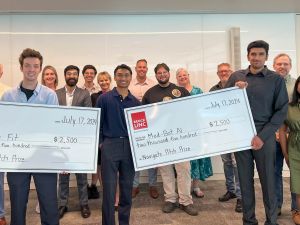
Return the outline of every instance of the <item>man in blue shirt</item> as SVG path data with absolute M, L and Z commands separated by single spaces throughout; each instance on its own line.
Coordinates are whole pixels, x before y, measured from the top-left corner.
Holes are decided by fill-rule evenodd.
M 115 225 L 114 205 L 118 174 L 119 174 L 120 200 L 118 210 L 119 225 L 129 225 L 131 205 L 132 201 L 131 196 L 133 181 L 135 173 L 133 163 L 125 118 L 124 109 L 132 107 L 139 106 L 140 102 L 129 92 L 128 88 L 132 78 L 132 72 L 131 68 L 123 64 L 116 67 L 114 71 L 114 79 L 117 86 L 111 91 L 101 95 L 97 102 L 97 107 L 101 109 L 101 120 L 100 135 L 101 157 L 102 178 L 103 190 L 102 219 L 102 225 Z
M 25 173 L 11 172 L 6 174 L 10 191 L 11 211 L 11 225 L 26 225 L 26 211 L 28 199 L 28 195 L 30 188 L 31 177 L 33 177 L 35 184 L 39 200 L 41 212 L 41 225 L 59 225 L 58 209 L 57 204 L 57 174 L 53 173 Z M 37 79 L 42 67 L 43 58 L 39 52 L 32 49 L 26 48 L 19 57 L 20 69 L 23 74 L 23 79 L 18 86 L 4 93 L 1 99 L 2 101 L 35 104 L 58 105 L 58 100 L 54 91 L 46 87 L 39 84 Z

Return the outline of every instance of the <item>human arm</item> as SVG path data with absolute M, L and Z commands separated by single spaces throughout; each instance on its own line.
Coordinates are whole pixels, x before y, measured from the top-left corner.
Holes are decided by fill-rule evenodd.
M 103 106 L 103 95 L 100 95 L 97 99 L 95 108 L 99 108 L 101 109 L 100 122 L 99 138 L 99 145 L 100 149 L 102 147 L 103 137 L 103 130 L 104 114 L 104 110 L 105 110 Z
M 275 134 L 275 133 L 283 123 L 285 119 L 287 114 L 288 104 L 288 97 L 287 92 L 284 81 L 283 79 L 278 79 L 277 82 L 274 92 L 273 98 L 272 113 L 272 114 L 268 122 L 264 124 L 263 128 L 259 131 L 257 135 L 264 141 L 270 137 L 271 136 Z
M 284 156 L 286 163 L 288 166 L 289 168 L 289 161 L 288 152 L 287 135 L 287 126 L 288 125 L 284 124 L 280 127 L 279 132 L 279 140 L 281 147 L 282 153 Z

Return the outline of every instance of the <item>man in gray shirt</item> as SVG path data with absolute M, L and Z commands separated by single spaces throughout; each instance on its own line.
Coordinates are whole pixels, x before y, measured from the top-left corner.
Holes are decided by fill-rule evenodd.
M 275 132 L 282 124 L 287 115 L 288 97 L 284 79 L 274 72 L 270 70 L 265 66 L 268 56 L 269 44 L 264 41 L 260 40 L 249 43 L 247 50 L 247 57 L 250 65 L 247 69 L 238 71 L 232 74 L 227 83 L 227 87 L 246 85 L 248 98 L 253 117 L 257 132 L 257 135 L 253 137 L 251 143 L 252 149 L 236 152 L 235 155 L 237 163 L 242 195 L 243 215 L 243 225 L 259 225 L 255 215 L 255 201 L 254 178 L 254 160 L 259 175 L 263 194 L 264 204 L 266 215 L 265 225 L 277 225 L 277 203 L 275 185 Z

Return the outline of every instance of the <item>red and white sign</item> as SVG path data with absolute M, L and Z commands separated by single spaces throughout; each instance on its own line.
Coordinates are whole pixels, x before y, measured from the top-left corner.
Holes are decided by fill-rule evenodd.
M 144 111 L 140 112 L 133 113 L 131 114 L 132 122 L 134 130 L 145 129 L 143 128 L 148 128 L 147 120 L 146 119 L 146 115 Z

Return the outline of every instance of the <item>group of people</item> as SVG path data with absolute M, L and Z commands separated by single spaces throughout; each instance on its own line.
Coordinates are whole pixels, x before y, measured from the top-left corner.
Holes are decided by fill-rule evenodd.
M 58 90 L 58 77 L 54 66 L 45 66 L 42 72 L 42 86 L 38 82 L 38 76 L 42 69 L 43 58 L 37 50 L 25 49 L 19 59 L 23 79 L 17 87 L 12 89 L 0 85 L 1 101 L 54 105 L 101 108 L 98 168 L 97 174 L 92 174 L 92 183 L 88 185 L 87 174 L 76 174 L 79 202 L 82 217 L 87 219 L 91 214 L 88 204 L 88 199 L 99 198 L 96 181 L 101 180 L 103 188 L 102 225 L 115 225 L 115 211 L 117 211 L 120 225 L 129 225 L 132 200 L 139 192 L 139 173 L 134 170 L 124 113 L 124 109 L 137 106 L 175 99 L 203 93 L 201 89 L 191 84 L 188 71 L 180 67 L 176 72 L 177 85 L 170 82 L 170 67 L 164 63 L 157 64 L 154 70 L 156 81 L 147 77 L 148 68 L 146 59 L 138 60 L 135 67 L 136 78 L 128 65 L 122 64 L 115 68 L 113 77 L 117 87 L 110 89 L 112 78 L 106 71 L 98 73 L 93 65 L 85 65 L 82 71 L 85 82 L 81 88 L 77 86 L 80 70 L 77 66 L 69 65 L 64 70 L 65 86 Z M 247 50 L 247 57 L 250 64 L 247 69 L 233 72 L 229 63 L 220 63 L 217 68 L 217 74 L 220 80 L 210 91 L 236 86 L 246 89 L 257 133 L 251 143 L 252 149 L 221 155 L 225 175 L 226 193 L 217 199 L 221 202 L 236 198 L 235 212 L 243 212 L 243 225 L 258 225 L 255 213 L 254 164 L 258 172 L 262 189 L 266 218 L 265 225 L 277 225 L 277 216 L 280 216 L 283 202 L 282 173 L 284 159 L 291 170 L 292 216 L 295 224 L 300 224 L 300 173 L 300 77 L 296 80 L 289 74 L 292 64 L 290 57 L 283 53 L 275 57 L 273 65 L 275 72 L 264 66 L 268 58 L 269 44 L 260 40 L 249 43 Z M 36 186 L 42 225 L 58 225 L 60 220 L 68 210 L 69 182 L 70 174 L 64 173 L 59 174 L 57 194 L 57 174 L 49 173 L 7 173 L 11 204 L 11 225 L 26 225 L 26 208 L 31 177 L 33 177 Z M 148 170 L 149 188 L 149 195 L 156 200 L 160 196 L 157 187 L 157 170 L 161 174 L 164 192 L 164 203 L 161 208 L 164 213 L 171 213 L 178 207 L 191 216 L 199 215 L 193 203 L 192 194 L 200 199 L 205 196 L 200 187 L 200 182 L 213 175 L 210 157 L 186 162 L 178 163 Z M 4 208 L 3 183 L 4 173 L 0 173 L 0 225 L 6 225 Z M 99 85 L 94 84 L 95 76 Z

